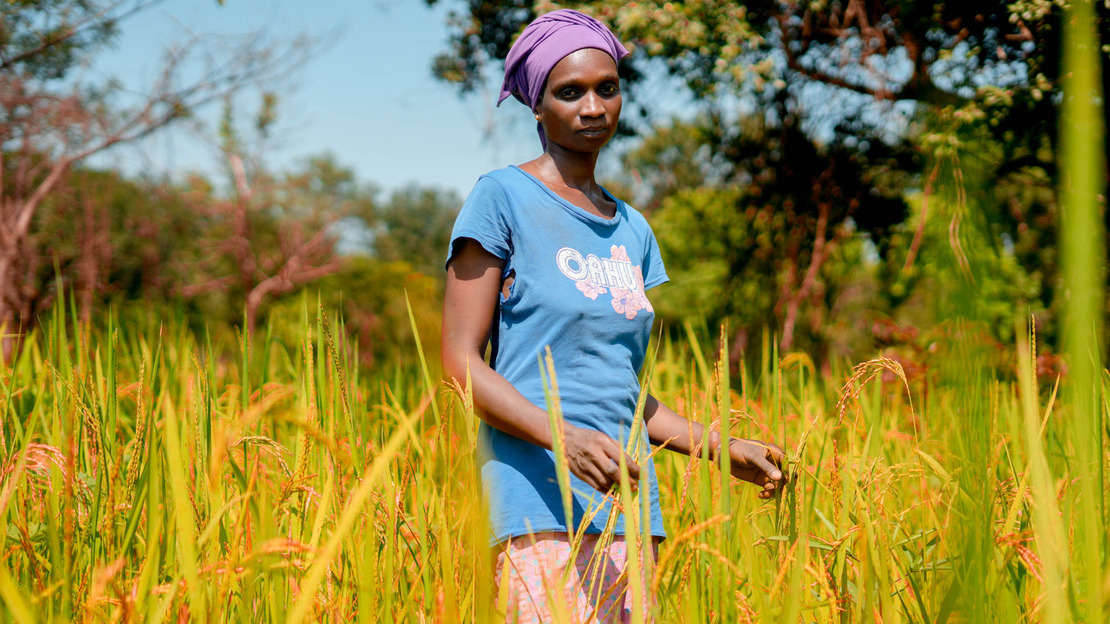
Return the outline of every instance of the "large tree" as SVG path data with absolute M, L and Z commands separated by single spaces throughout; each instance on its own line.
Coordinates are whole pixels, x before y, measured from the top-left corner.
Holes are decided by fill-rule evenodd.
M 159 76 L 139 95 L 123 90 L 115 81 L 89 82 L 90 73 L 76 72 L 104 45 L 112 41 L 124 19 L 158 4 L 160 0 L 46 0 L 38 2 L 7 2 L 0 4 L 0 234 L 0 339 L 4 356 L 9 358 L 23 332 L 29 329 L 49 294 L 31 261 L 39 256 L 32 247 L 37 213 L 71 168 L 92 155 L 119 144 L 133 142 L 169 124 L 191 116 L 199 108 L 246 85 L 285 74 L 303 58 L 304 42 L 273 44 L 258 36 L 245 37 L 236 48 L 218 54 L 199 39 L 188 39 L 166 50 Z
M 198 177 L 192 187 L 189 200 L 203 224 L 203 235 L 198 239 L 192 277 L 179 291 L 188 298 L 218 292 L 223 301 L 245 311 L 245 331 L 253 332 L 265 304 L 301 286 L 337 272 L 341 265 L 337 247 L 342 232 L 340 222 L 366 224 L 374 222 L 373 188 L 360 184 L 352 171 L 341 166 L 328 154 L 307 159 L 299 169 L 283 173 L 272 171 L 265 156 L 270 150 L 271 134 L 277 115 L 277 98 L 271 94 L 263 94 L 261 106 L 247 119 L 241 119 L 231 98 L 225 102 L 217 151 L 228 182 L 222 189 Z
M 188 267 L 179 262 L 192 251 L 192 244 L 203 236 L 204 230 L 202 222 L 180 192 L 170 182 L 130 179 L 116 171 L 103 171 L 75 165 L 58 183 L 39 208 L 29 242 L 33 254 L 23 260 L 33 283 L 40 284 L 37 305 L 41 308 L 55 303 L 60 289 L 76 297 L 81 318 L 87 321 L 101 304 L 115 300 L 143 300 L 155 308 L 172 299 L 178 286 L 186 279 Z
M 967 259 L 960 240 L 972 238 L 1002 254 L 1011 253 L 1022 262 L 1025 273 L 1039 277 L 1044 305 L 1053 297 L 1052 225 L 1055 221 L 1056 121 L 1060 6 L 1051 2 L 926 2 L 918 0 L 762 1 L 739 3 L 723 0 L 623 2 L 612 0 L 567 3 L 471 0 L 459 3 L 449 49 L 436 61 L 436 75 L 471 90 L 496 71 L 519 30 L 539 13 L 565 5 L 605 19 L 634 50 L 623 73 L 631 95 L 655 126 L 626 163 L 646 192 L 644 208 L 672 210 L 682 202 L 672 195 L 698 188 L 729 191 L 737 215 L 786 214 L 771 271 L 778 281 L 774 306 L 783 347 L 790 347 L 801 304 L 818 304 L 817 292 L 836 289 L 820 282 L 822 263 L 838 240 L 863 232 L 882 256 L 889 306 L 905 302 L 921 274 L 914 266 L 927 230 L 950 229 L 949 245 L 959 273 Z M 637 89 L 645 79 L 657 80 L 660 71 L 685 85 L 700 113 L 693 132 L 668 122 L 661 131 L 650 102 L 637 99 Z M 968 203 L 961 175 L 965 164 L 974 159 L 982 193 Z M 1098 30 L 1107 42 L 1110 8 L 1100 3 Z M 909 226 L 911 232 L 892 246 L 890 235 Z M 1103 62 L 1103 85 L 1107 87 L 1110 63 Z M 984 158 L 984 140 L 998 145 Z
M 1054 137 L 1055 111 L 1050 96 L 1059 79 L 1060 4 L 1041 0 L 949 2 L 914 0 L 764 0 L 740 3 L 724 0 L 622 2 L 618 0 L 578 2 L 466 0 L 452 17 L 450 48 L 435 61 L 435 74 L 469 91 L 484 82 L 490 65 L 504 59 L 517 33 L 538 14 L 564 5 L 604 18 L 636 52 L 630 59 L 632 82 L 653 73 L 657 62 L 686 84 L 703 105 L 717 105 L 716 95 L 733 95 L 751 89 L 765 92 L 788 91 L 787 97 L 802 98 L 801 90 L 817 83 L 845 91 L 833 94 L 844 133 L 859 132 L 875 122 L 856 114 L 876 102 L 906 102 L 936 106 L 961 105 L 977 100 L 984 106 L 996 105 L 996 132 L 1013 132 L 1038 143 L 1046 133 Z M 1108 39 L 1110 8 L 1098 3 L 1099 31 L 1103 41 Z M 1103 63 L 1104 88 L 1110 75 L 1110 64 Z M 846 93 L 858 93 L 867 99 L 844 99 Z

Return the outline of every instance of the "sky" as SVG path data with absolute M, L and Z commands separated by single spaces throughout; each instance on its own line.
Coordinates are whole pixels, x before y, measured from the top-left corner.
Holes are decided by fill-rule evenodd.
M 372 184 L 386 194 L 410 184 L 446 189 L 464 198 L 482 172 L 535 158 L 541 152 L 533 118 L 527 108 L 510 98 L 495 108 L 500 85 L 500 63 L 495 63 L 484 86 L 464 98 L 456 86 L 434 79 L 431 69 L 435 55 L 447 51 L 449 9 L 465 9 L 464 0 L 440 0 L 431 8 L 422 0 L 222 0 L 165 0 L 123 22 L 116 45 L 93 56 L 87 65 L 93 81 L 117 78 L 129 89 L 141 94 L 157 77 L 164 49 L 195 34 L 216 42 L 261 31 L 280 41 L 308 33 L 322 43 L 308 61 L 280 84 L 276 137 L 265 154 L 271 170 L 289 170 L 306 158 L 328 152 L 364 182 Z M 215 174 L 220 159 L 212 145 L 220 110 L 217 104 L 198 114 L 205 127 L 160 132 L 140 145 L 116 149 L 92 161 L 92 165 L 118 167 L 133 174 L 178 176 L 189 171 Z M 681 85 L 661 75 L 640 85 L 635 94 L 663 118 L 673 115 L 688 117 L 698 109 Z M 844 94 L 819 89 L 804 99 L 813 109 L 809 116 L 829 126 L 845 114 Z M 619 168 L 618 145 L 603 150 L 599 164 L 600 177 Z M 248 90 L 235 103 L 246 113 L 257 109 L 260 93 Z
M 431 69 L 434 56 L 447 50 L 447 15 L 455 0 L 443 0 L 430 9 L 423 0 L 225 0 L 223 7 L 215 0 L 169 0 L 124 21 L 116 45 L 89 60 L 95 77 L 117 77 L 127 88 L 140 92 L 156 78 L 163 49 L 194 34 L 215 38 L 264 30 L 278 39 L 308 32 L 326 43 L 281 86 L 275 146 L 265 157 L 272 168 L 288 168 L 308 157 L 328 152 L 365 182 L 373 183 L 386 193 L 412 183 L 451 190 L 464 197 L 482 172 L 526 161 L 541 154 L 532 117 L 524 106 L 511 99 L 495 109 L 499 82 L 494 79 L 473 95 L 462 97 L 456 87 L 433 78 Z M 94 162 L 134 172 L 177 175 L 185 171 L 214 172 L 219 157 L 204 136 L 213 137 L 220 107 L 214 106 L 200 114 L 208 130 L 183 129 L 164 132 L 138 146 L 114 150 Z M 246 111 L 257 109 L 259 93 L 247 91 L 236 103 Z

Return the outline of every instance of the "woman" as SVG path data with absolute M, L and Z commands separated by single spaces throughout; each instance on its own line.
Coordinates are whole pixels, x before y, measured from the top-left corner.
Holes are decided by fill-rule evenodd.
M 632 428 L 640 389 L 637 377 L 645 356 L 654 314 L 644 291 L 668 280 L 651 229 L 639 213 L 607 192 L 594 178 L 598 152 L 616 131 L 622 103 L 617 63 L 628 52 L 603 24 L 577 11 L 559 10 L 538 17 L 522 33 L 509 52 L 500 103 L 511 94 L 534 111 L 544 153 L 532 161 L 482 175 L 459 214 L 448 255 L 442 350 L 446 372 L 457 379 L 469 377 L 483 421 L 482 479 L 490 503 L 492 539 L 497 546 L 499 584 L 509 583 L 510 619 L 550 621 L 549 592 L 542 586 L 571 562 L 570 532 L 586 524 L 586 537 L 575 560 L 566 597 L 580 619 L 623 620 L 629 617 L 632 597 L 620 578 L 626 553 L 622 522 L 616 522 L 617 535 L 610 543 L 597 540 L 610 517 L 607 493 L 620 479 L 619 462 Z M 565 445 L 571 476 L 573 526 L 567 527 L 555 470 L 543 378 L 538 359 L 549 348 L 555 366 L 565 430 Z M 735 476 L 760 486 L 760 497 L 772 498 L 783 479 L 780 450 L 771 445 L 731 438 L 726 446 Z M 689 455 L 707 433 L 648 395 L 643 416 L 647 436 L 655 443 Z M 627 455 L 623 458 L 632 481 L 646 471 L 653 548 L 664 536 L 653 464 L 649 458 L 640 465 Z M 584 569 L 590 558 L 606 561 L 598 586 Z M 719 436 L 711 431 L 706 442 L 714 452 L 721 448 Z M 482 361 L 486 345 L 492 341 L 491 366 Z

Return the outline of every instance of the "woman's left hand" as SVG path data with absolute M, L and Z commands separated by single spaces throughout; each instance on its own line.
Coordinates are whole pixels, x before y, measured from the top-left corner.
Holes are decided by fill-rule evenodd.
M 729 452 L 731 463 L 731 472 L 734 477 L 762 487 L 758 495 L 762 499 L 772 499 L 778 490 L 784 485 L 788 477 L 781 468 L 785 458 L 784 452 L 776 444 L 755 440 L 731 438 L 729 442 Z

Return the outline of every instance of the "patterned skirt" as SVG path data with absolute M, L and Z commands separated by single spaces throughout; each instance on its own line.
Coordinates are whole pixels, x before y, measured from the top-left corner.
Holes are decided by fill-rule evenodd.
M 585 535 L 571 564 L 572 545 L 566 533 L 542 532 L 536 534 L 511 538 L 496 547 L 496 578 L 499 606 L 505 609 L 506 623 L 545 623 L 560 620 L 585 623 L 631 623 L 633 608 L 633 593 L 630 589 L 627 566 L 628 550 L 624 536 L 613 536 Z M 650 544 L 641 549 L 645 622 L 650 620 L 654 601 L 650 593 L 660 538 L 653 538 Z

